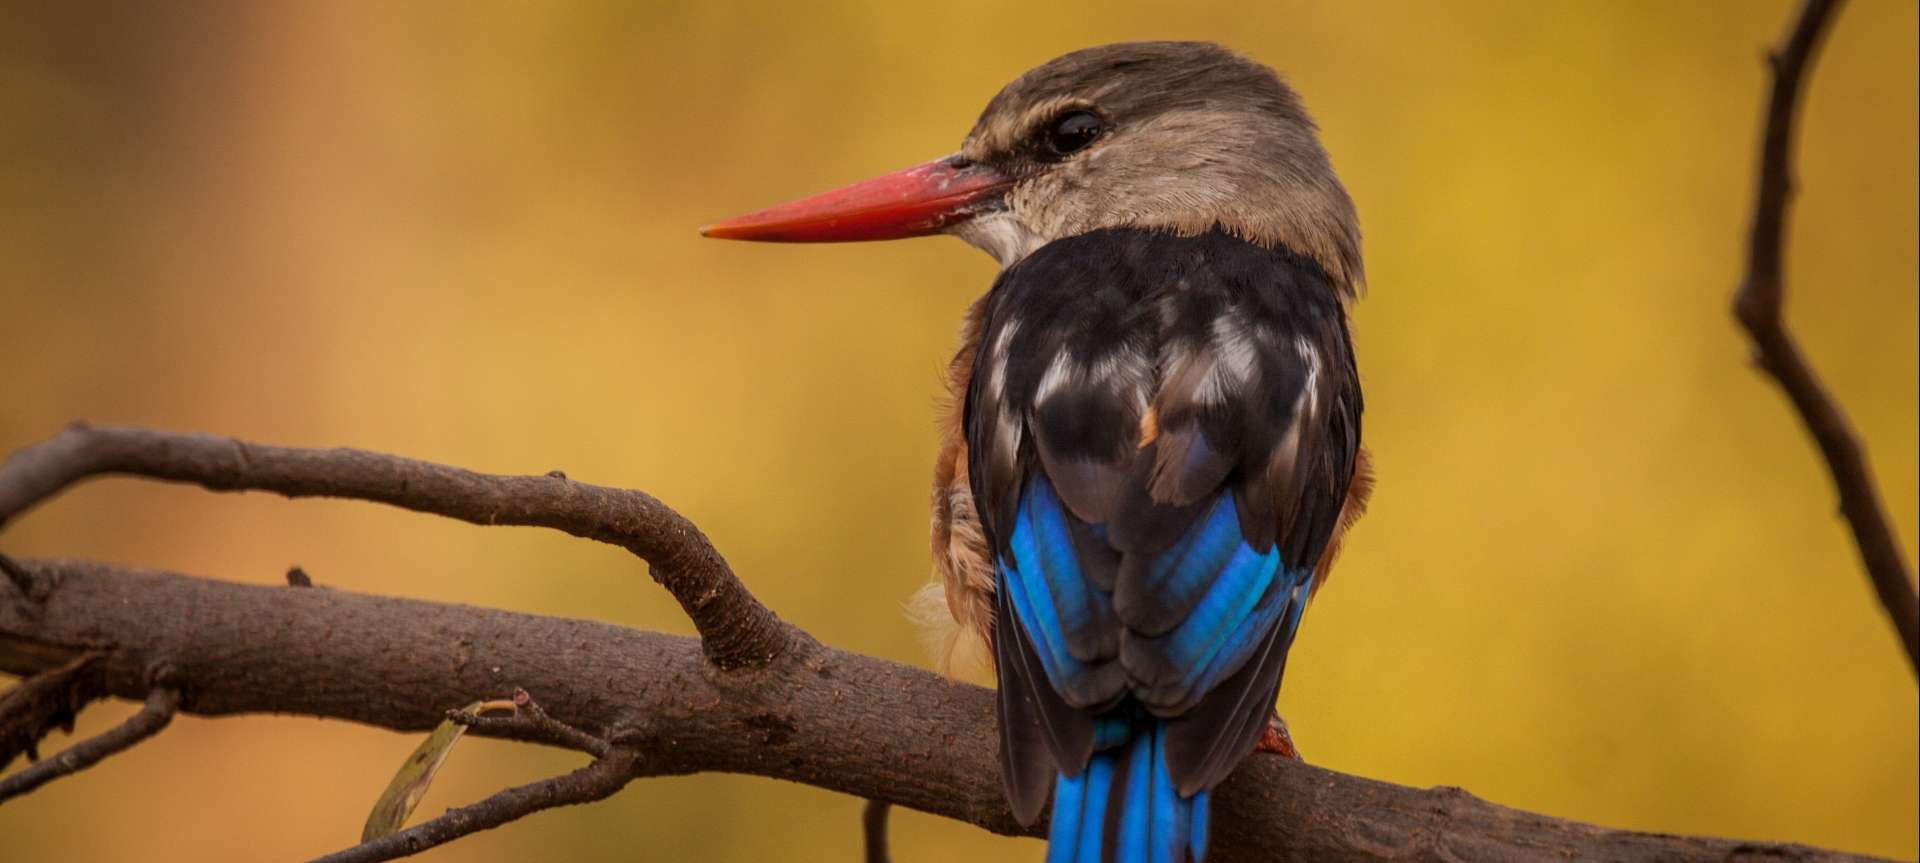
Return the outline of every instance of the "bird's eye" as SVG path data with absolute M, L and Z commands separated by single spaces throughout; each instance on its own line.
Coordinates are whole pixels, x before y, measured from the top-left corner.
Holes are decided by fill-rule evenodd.
M 1104 121 L 1097 115 L 1089 111 L 1077 110 L 1066 113 L 1055 120 L 1048 129 L 1046 135 L 1046 144 L 1054 155 L 1065 156 L 1083 149 L 1099 138 L 1106 128 Z

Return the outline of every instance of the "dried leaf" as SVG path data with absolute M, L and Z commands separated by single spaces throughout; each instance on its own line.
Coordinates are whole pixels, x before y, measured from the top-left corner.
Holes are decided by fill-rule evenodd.
M 391 834 L 401 829 L 427 791 L 438 770 L 450 753 L 454 745 L 467 730 L 467 726 L 449 719 L 441 722 L 411 755 L 396 773 L 372 809 L 363 829 L 361 841 L 366 842 Z M 511 702 L 476 702 L 463 708 L 461 712 L 476 713 L 503 705 L 511 708 Z

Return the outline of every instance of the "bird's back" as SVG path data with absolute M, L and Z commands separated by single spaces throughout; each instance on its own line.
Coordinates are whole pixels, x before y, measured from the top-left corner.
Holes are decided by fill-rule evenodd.
M 988 298 L 964 414 L 971 492 L 997 576 L 995 664 L 1001 680 L 1003 750 L 1010 798 L 1023 818 L 1037 814 L 1051 784 L 1062 800 L 1182 826 L 1179 844 L 1144 827 L 1143 847 L 1182 848 L 1196 835 L 1181 818 L 1249 752 L 1265 725 L 1315 569 L 1337 525 L 1358 457 L 1360 398 L 1342 307 L 1319 265 L 1287 250 L 1263 247 L 1218 230 L 1191 236 L 1139 229 L 1105 229 L 1047 244 L 1004 273 Z M 1101 837 L 1064 837 L 1056 802 L 1055 851 Z M 1115 819 L 1118 833 L 1102 846 L 1109 857 L 1123 844 L 1125 819 Z M 1163 785 L 1168 792 L 1158 809 L 1147 804 Z

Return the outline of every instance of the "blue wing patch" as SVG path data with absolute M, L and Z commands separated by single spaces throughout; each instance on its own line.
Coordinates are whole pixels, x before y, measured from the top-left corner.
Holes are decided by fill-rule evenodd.
M 1232 494 L 1225 492 L 1176 544 L 1155 556 L 1144 570 L 1150 577 L 1139 582 L 1140 603 L 1184 608 L 1177 625 L 1154 635 L 1119 626 L 1125 615 L 1115 617 L 1112 595 L 1087 580 L 1079 564 L 1068 519 L 1073 518 L 1044 475 L 1031 475 L 1022 491 L 1008 544 L 1010 554 L 998 563 L 1017 620 L 1032 641 L 1050 685 L 1073 707 L 1106 705 L 1128 690 L 1162 716 L 1179 714 L 1244 665 L 1275 625 L 1295 626 L 1310 570 L 1284 569 L 1278 545 L 1259 553 L 1244 539 Z M 1117 652 L 1103 649 L 1117 639 Z M 1120 662 L 1107 661 L 1116 652 Z
M 1070 515 L 1043 475 L 1030 476 L 1023 492 L 1009 540 L 1011 559 L 1001 559 L 998 567 L 1019 622 L 1032 640 L 1050 683 L 1071 706 L 1086 708 L 1105 704 L 1117 698 L 1126 686 L 1121 668 L 1109 659 L 1113 651 L 1100 648 L 1118 642 L 1118 627 L 1112 613 L 1110 596 L 1083 577 L 1067 522 Z
M 1282 565 L 1282 550 L 1276 545 L 1258 553 L 1244 538 L 1231 494 L 1223 494 L 1206 516 L 1194 524 L 1180 542 L 1161 554 L 1148 570 L 1154 577 L 1147 590 L 1190 606 L 1179 623 L 1160 635 L 1146 636 L 1130 630 L 1123 635 L 1120 656 L 1141 702 L 1161 715 L 1178 715 L 1247 663 L 1272 628 L 1298 618 L 1297 607 L 1305 594 L 1299 589 L 1311 570 L 1290 570 Z M 1198 591 L 1197 600 L 1185 600 L 1181 594 Z

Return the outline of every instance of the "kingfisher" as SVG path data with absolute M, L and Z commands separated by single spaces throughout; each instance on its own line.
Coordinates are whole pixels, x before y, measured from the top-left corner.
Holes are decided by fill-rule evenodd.
M 1032 825 L 1052 798 L 1048 861 L 1201 861 L 1205 857 L 1210 794 L 1258 746 L 1283 752 L 1274 706 L 1299 622 L 1373 487 L 1348 312 L 1364 282 L 1357 215 L 1298 96 L 1272 69 L 1210 42 L 1132 42 L 1077 50 L 1024 73 L 992 98 L 954 155 L 702 228 L 706 237 L 785 242 L 864 241 L 949 233 L 991 254 L 1002 267 L 991 288 L 967 309 L 950 366 L 933 490 L 932 544 L 940 594 L 959 634 L 979 639 L 993 658 L 1003 789 L 1018 821 Z

